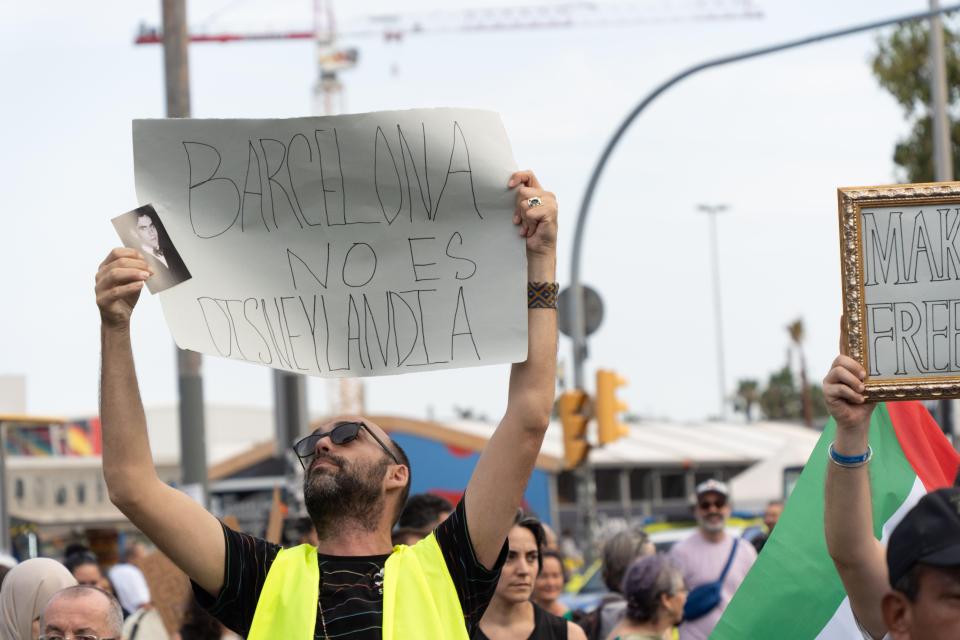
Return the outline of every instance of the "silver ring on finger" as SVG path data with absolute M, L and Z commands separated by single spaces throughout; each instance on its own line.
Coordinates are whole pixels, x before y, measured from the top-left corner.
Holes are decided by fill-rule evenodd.
M 543 204 L 542 198 L 538 196 L 535 196 L 528 199 L 527 202 L 529 208 L 540 206 Z

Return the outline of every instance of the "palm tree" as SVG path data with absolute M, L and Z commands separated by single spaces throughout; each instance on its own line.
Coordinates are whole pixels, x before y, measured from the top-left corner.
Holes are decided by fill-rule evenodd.
M 797 352 L 799 361 L 802 403 L 804 422 L 808 427 L 812 427 L 812 414 L 805 362 L 805 357 L 802 346 L 804 338 L 804 330 L 802 318 L 799 318 L 786 327 L 791 339 L 794 348 Z
M 759 384 L 756 379 L 742 379 L 738 381 L 738 387 L 736 392 L 735 403 L 737 410 L 742 410 L 745 414 L 747 423 L 752 422 L 752 410 L 754 405 L 758 402 L 760 397 Z

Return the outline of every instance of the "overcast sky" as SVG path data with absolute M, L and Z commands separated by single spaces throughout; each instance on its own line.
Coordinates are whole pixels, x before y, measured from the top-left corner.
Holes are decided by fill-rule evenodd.
M 807 361 L 811 379 L 821 378 L 835 354 L 841 300 L 835 188 L 894 182 L 893 145 L 908 130 L 900 109 L 872 78 L 868 63 L 876 33 L 826 43 L 706 72 L 667 92 L 635 123 L 611 161 L 596 194 L 584 244 L 582 279 L 603 295 L 607 318 L 590 341 L 589 381 L 595 368 L 616 368 L 630 381 L 621 394 L 636 414 L 700 420 L 719 411 L 707 219 L 696 210 L 699 203 L 729 205 L 718 226 L 728 392 L 740 377 L 765 378 L 786 361 L 788 323 L 802 316 L 807 330 Z M 30 413 L 81 416 L 96 412 L 99 337 L 92 276 L 116 239 L 109 218 L 135 207 L 130 120 L 164 115 L 161 48 L 132 45 L 138 23 L 158 23 L 160 0 L 86 3 L 61 1 L 0 4 L 0 65 L 5 89 L 0 111 L 5 133 L 0 161 L 3 179 L 0 237 L 0 374 L 26 375 Z M 343 75 L 347 112 L 442 106 L 487 108 L 501 113 L 519 166 L 532 168 L 560 198 L 562 226 L 559 280 L 569 283 L 571 234 L 587 178 L 605 142 L 628 111 L 659 82 L 704 59 L 813 33 L 925 9 L 924 0 L 874 0 L 866 2 L 755 0 L 765 14 L 762 20 L 658 23 L 613 29 L 536 30 L 413 36 L 398 44 L 374 38 L 346 42 L 360 48 L 360 65 Z M 310 116 L 315 50 L 308 42 L 261 42 L 225 45 L 193 45 L 190 50 L 192 107 L 195 118 Z M 422 417 L 431 409 L 439 419 L 451 415 L 455 404 L 497 418 L 505 406 L 507 366 L 409 375 L 367 381 L 367 411 Z M 156 300 L 144 295 L 135 317 L 134 345 L 144 402 L 152 407 L 176 402 L 173 344 Z M 190 1 L 192 23 L 237 30 L 256 26 L 309 29 L 311 0 L 220 2 Z M 272 401 L 269 369 L 210 357 L 204 363 L 206 398 L 212 403 L 266 406 Z M 420 0 L 405 3 L 356 0 L 336 5 L 341 22 L 376 13 L 500 6 L 503 0 Z M 308 383 L 312 411 L 324 411 L 327 383 L 315 378 Z M 570 344 L 563 339 L 560 356 L 570 369 Z

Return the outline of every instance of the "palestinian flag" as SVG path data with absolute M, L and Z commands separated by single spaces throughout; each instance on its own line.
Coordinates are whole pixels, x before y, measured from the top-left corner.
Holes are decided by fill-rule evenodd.
M 718 623 L 711 640 L 742 640 L 748 638 L 777 638 L 783 640 L 843 639 L 861 640 L 842 584 L 827 551 L 824 532 L 824 484 L 829 445 L 834 439 L 836 424 L 831 418 L 810 458 L 770 539 Z M 960 458 L 929 413 L 918 401 L 878 404 L 873 414 L 869 437 L 874 454 L 869 465 L 873 500 L 874 534 L 885 542 L 898 522 L 926 492 L 952 485 L 960 465 Z

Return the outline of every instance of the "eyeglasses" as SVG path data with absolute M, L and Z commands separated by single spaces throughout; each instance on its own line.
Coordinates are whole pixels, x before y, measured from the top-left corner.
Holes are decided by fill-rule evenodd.
M 384 443 L 364 422 L 339 422 L 330 431 L 323 433 L 317 433 L 306 436 L 293 445 L 293 449 L 305 471 L 308 469 L 315 455 L 317 443 L 325 437 L 329 436 L 332 442 L 338 446 L 350 443 L 358 438 L 361 428 L 367 432 L 380 446 L 392 460 L 396 464 L 401 464 L 396 456 Z
M 39 640 L 120 640 L 114 637 L 104 638 L 97 636 L 85 634 L 65 636 L 58 632 L 59 633 L 39 635 Z
M 725 499 L 720 499 L 718 500 L 707 500 L 699 501 L 698 504 L 699 508 L 703 510 L 708 510 L 713 507 L 718 509 L 722 509 L 726 506 L 727 502 Z

